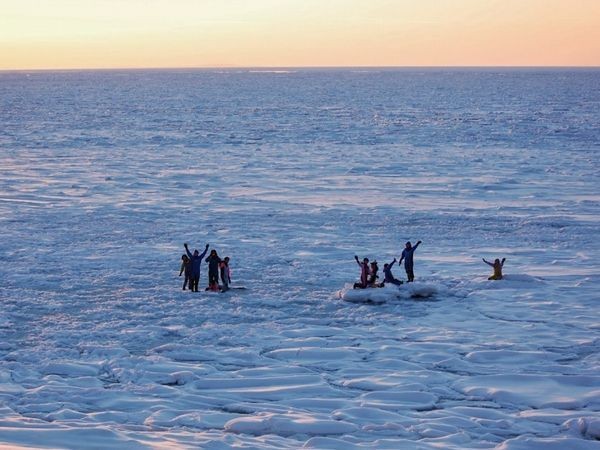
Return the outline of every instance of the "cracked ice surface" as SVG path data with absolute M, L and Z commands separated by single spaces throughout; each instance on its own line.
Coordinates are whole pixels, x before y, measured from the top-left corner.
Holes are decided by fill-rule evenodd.
M 560 72 L 542 83 L 560 88 L 545 96 L 528 87 L 543 75 L 510 74 L 491 80 L 480 74 L 467 102 L 459 89 L 462 78 L 424 80 L 419 74 L 381 75 L 310 73 L 133 73 L 1 75 L 0 187 L 0 448 L 147 449 L 159 448 L 494 449 L 598 449 L 600 440 L 599 237 L 598 133 L 589 104 L 599 100 L 597 88 L 561 96 L 561 91 L 584 81 Z M 234 283 L 247 288 L 222 294 L 181 292 L 178 261 L 185 241 L 200 249 L 206 242 L 231 259 Z M 347 288 L 359 276 L 353 254 L 390 263 L 408 239 L 424 241 L 415 254 L 417 282 L 411 286 L 355 291 Z M 507 257 L 504 281 L 490 282 L 483 258 Z M 445 95 L 422 99 L 428 82 Z M 509 77 L 520 77 L 513 85 L 501 85 Z M 340 88 L 352 83 L 353 94 Z

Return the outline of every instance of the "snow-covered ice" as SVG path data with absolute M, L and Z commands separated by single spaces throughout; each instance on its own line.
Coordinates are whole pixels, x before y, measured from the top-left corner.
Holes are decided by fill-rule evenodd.
M 220 71 L 45 72 L 0 74 L 0 449 L 85 449 L 230 448 L 588 450 L 600 448 L 600 323 L 598 319 L 600 186 L 599 175 L 600 71 L 489 71 Z M 178 274 L 183 241 L 201 249 L 206 242 L 231 259 L 234 284 L 248 288 L 220 294 L 183 292 Z M 377 289 L 351 290 L 360 273 L 353 255 L 389 262 L 399 257 L 405 241 L 424 241 L 415 254 L 416 283 Z M 507 257 L 504 281 L 488 281 L 489 269 L 480 258 Z M 405 279 L 403 267 L 394 266 L 394 275 Z

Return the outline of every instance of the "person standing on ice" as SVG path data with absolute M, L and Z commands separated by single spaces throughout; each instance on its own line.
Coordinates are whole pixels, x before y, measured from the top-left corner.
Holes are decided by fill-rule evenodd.
M 181 277 L 184 272 L 185 276 L 182 290 L 186 290 L 186 285 L 190 284 L 188 286 L 191 290 L 191 268 L 192 270 L 191 262 L 187 255 L 183 254 L 181 258 L 182 262 L 179 275 Z
M 383 284 L 388 284 L 400 285 L 404 283 L 402 281 L 395 278 L 392 273 L 391 270 L 394 264 L 395 264 L 397 260 L 395 257 L 392 262 L 388 264 L 384 264 L 383 273 L 384 271 L 384 280 Z
M 219 279 L 219 267 L 221 260 L 216 251 L 217 250 L 212 249 L 210 254 L 205 260 L 208 264 L 208 286 L 207 290 L 218 291 L 219 289 L 218 281 Z
M 406 242 L 405 247 L 401 255 L 399 262 L 400 265 L 404 259 L 404 265 L 408 280 L 408 282 L 414 282 L 413 260 L 413 256 L 414 252 L 418 247 L 421 243 L 420 239 L 413 247 L 410 241 Z
M 201 255 L 197 249 L 195 249 L 193 254 L 189 251 L 188 244 L 184 243 L 185 250 L 191 262 L 192 269 L 191 270 L 191 276 L 190 287 L 192 292 L 198 292 L 198 287 L 200 276 L 200 269 L 201 263 L 209 248 L 209 244 L 207 243 L 204 251 Z
M 502 269 L 506 258 L 504 258 L 500 261 L 497 257 L 494 262 L 495 263 L 491 263 L 483 258 L 482 257 L 483 262 L 492 267 L 494 272 L 488 279 L 489 280 L 500 280 L 503 278 Z
M 230 258 L 226 257 L 220 262 L 220 273 L 222 284 L 221 292 L 225 292 L 229 290 L 229 286 L 231 283 L 231 274 L 229 266 L 229 262 Z
M 355 259 L 357 263 L 361 268 L 360 283 L 355 283 L 354 286 L 355 289 L 360 289 L 368 287 L 369 269 L 369 258 L 364 258 L 362 264 L 359 260 L 358 256 L 355 254 Z

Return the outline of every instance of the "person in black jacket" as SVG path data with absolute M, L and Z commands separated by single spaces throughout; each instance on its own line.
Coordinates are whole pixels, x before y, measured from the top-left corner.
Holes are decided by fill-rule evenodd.
M 208 288 L 205 290 L 219 291 L 218 279 L 219 281 L 219 267 L 221 260 L 216 251 L 213 249 L 205 260 L 208 264 Z

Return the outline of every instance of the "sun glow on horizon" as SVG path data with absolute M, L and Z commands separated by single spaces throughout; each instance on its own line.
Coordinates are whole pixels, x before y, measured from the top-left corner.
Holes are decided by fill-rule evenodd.
M 266 67 L 342 66 L 600 66 L 600 0 L 420 0 L 329 0 L 325 2 L 317 0 L 106 0 L 0 0 L 0 69 L 142 68 L 151 67 Z

